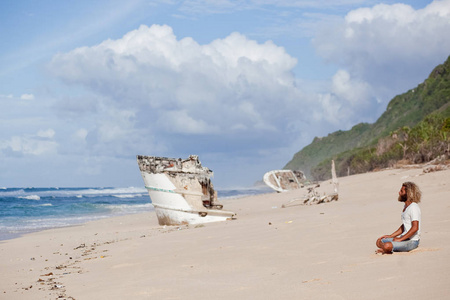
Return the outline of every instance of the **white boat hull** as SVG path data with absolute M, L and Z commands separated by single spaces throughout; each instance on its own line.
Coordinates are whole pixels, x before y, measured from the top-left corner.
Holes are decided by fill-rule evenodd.
M 236 214 L 221 209 L 222 205 L 217 202 L 217 195 L 213 189 L 209 177 L 212 172 L 206 168 L 201 168 L 200 161 L 196 164 L 184 159 L 184 161 L 172 159 L 138 156 L 138 161 L 143 179 L 156 213 L 160 225 L 175 225 L 196 224 L 212 222 L 223 221 L 233 218 Z M 158 164 L 164 163 L 169 166 L 161 171 Z
M 186 225 L 190 224 L 192 225 L 204 223 L 223 221 L 232 219 L 235 214 L 227 211 L 218 212 L 210 210 L 202 211 L 197 211 L 193 210 L 187 211 L 178 210 L 173 208 L 164 208 L 159 206 L 155 206 L 155 211 L 160 225 Z
M 300 180 L 304 180 L 304 176 L 302 172 L 296 171 L 299 174 L 295 174 L 293 170 L 273 170 L 265 173 L 263 179 L 266 184 L 273 189 L 278 192 L 285 192 L 291 190 L 298 189 L 304 186 Z

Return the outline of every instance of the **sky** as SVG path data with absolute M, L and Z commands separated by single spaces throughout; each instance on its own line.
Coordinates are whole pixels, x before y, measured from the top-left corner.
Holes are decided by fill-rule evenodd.
M 248 187 L 261 179 L 266 171 L 283 168 L 295 154 L 314 139 L 338 130 L 347 130 L 361 122 L 374 123 L 392 98 L 413 88 L 426 79 L 435 66 L 444 62 L 450 54 L 450 0 L 421 1 L 329 0 L 200 0 L 60 1 L 2 0 L 0 7 L 0 187 L 140 187 L 144 185 L 136 161 L 136 155 L 143 155 L 186 158 L 191 154 L 198 155 L 203 165 L 214 171 L 213 183 L 216 189 Z

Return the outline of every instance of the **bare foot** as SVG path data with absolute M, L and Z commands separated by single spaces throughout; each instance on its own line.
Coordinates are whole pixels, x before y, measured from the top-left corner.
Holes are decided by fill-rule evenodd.
M 377 249 L 375 252 L 375 254 L 380 255 L 389 254 L 393 254 L 393 252 L 386 252 L 382 249 Z

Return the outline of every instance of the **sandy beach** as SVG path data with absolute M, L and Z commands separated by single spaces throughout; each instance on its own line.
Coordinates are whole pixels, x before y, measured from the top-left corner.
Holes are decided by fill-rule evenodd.
M 450 292 L 450 177 L 450 170 L 424 173 L 422 167 L 382 171 L 339 178 L 339 201 L 316 205 L 298 205 L 306 189 L 277 194 L 273 193 L 223 201 L 225 209 L 236 212 L 238 218 L 229 221 L 192 226 L 160 227 L 153 212 L 106 219 L 72 227 L 47 230 L 0 242 L 1 267 L 0 299 L 262 299 L 377 299 L 386 297 L 392 299 L 448 299 Z M 419 248 L 408 253 L 395 253 L 391 255 L 376 255 L 375 241 L 380 235 L 393 233 L 401 224 L 400 214 L 404 205 L 397 201 L 398 190 L 404 181 L 415 181 L 422 190 L 422 236 Z M 329 183 L 325 182 L 321 184 L 325 188 Z

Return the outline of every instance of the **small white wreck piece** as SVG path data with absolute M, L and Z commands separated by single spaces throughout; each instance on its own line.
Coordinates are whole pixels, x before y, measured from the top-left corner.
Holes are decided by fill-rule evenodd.
M 201 166 L 201 163 L 196 155 L 191 155 L 188 159 L 148 156 L 137 155 L 137 160 L 144 182 L 157 216 L 160 225 L 177 225 L 196 224 L 228 220 L 234 217 L 235 213 L 228 211 L 222 210 L 223 206 L 217 199 L 217 193 L 214 189 L 211 180 L 213 172 L 207 168 Z
M 322 185 L 317 183 L 306 187 L 308 193 L 299 199 L 294 199 L 290 201 L 286 204 L 283 204 L 282 207 L 283 208 L 290 206 L 299 205 L 294 202 L 298 203 L 301 200 L 300 205 L 308 205 L 325 203 L 333 201 L 338 201 L 339 197 L 339 183 L 338 179 L 336 175 L 335 164 L 334 160 L 332 160 L 331 171 L 332 175 L 332 179 L 330 183 L 323 182 Z M 320 190 L 326 191 L 322 194 Z M 329 191 L 332 187 L 333 191 Z
M 263 179 L 266 184 L 273 189 L 278 192 L 285 192 L 291 190 L 298 189 L 302 187 L 306 179 L 304 173 L 300 171 L 284 170 L 273 170 L 265 173 Z

